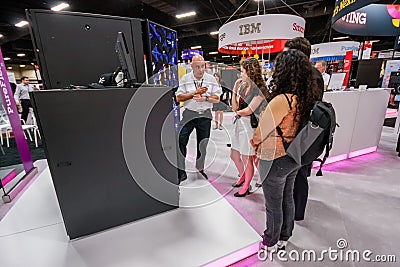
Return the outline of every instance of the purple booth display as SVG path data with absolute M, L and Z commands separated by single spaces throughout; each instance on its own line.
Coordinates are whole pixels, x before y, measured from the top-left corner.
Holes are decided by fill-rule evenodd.
M 1 70 L 0 75 L 0 88 L 2 100 L 3 105 L 9 119 L 10 123 L 18 149 L 24 168 L 25 172 L 25 176 L 21 179 L 19 183 L 7 192 L 3 195 L 3 202 L 9 202 L 18 194 L 33 175 L 38 171 L 34 168 L 29 148 L 26 140 L 24 135 L 20 119 L 17 109 L 15 101 L 8 78 L 6 69 L 2 53 L 0 48 L 0 66 Z M 2 181 L 1 187 L 4 185 Z

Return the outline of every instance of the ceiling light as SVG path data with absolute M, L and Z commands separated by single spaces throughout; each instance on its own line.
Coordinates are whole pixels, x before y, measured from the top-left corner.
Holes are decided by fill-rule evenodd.
M 23 68 L 27 65 L 18 65 L 22 68 Z
M 21 21 L 17 23 L 14 25 L 17 27 L 23 27 L 29 24 L 27 21 Z
M 11 70 L 13 68 L 11 67 L 7 67 L 7 69 Z
M 224 55 L 226 56 L 222 56 L 222 58 L 229 58 L 231 56 L 229 55 Z
M 372 40 L 369 42 L 374 43 L 380 42 L 380 40 Z
M 4 60 L 5 61 L 11 60 L 11 58 L 9 57 L 5 57 Z
M 209 33 L 211 34 L 209 35 L 218 35 L 219 33 L 219 31 L 214 31 Z
M 218 51 L 214 51 L 216 52 L 209 52 L 210 55 L 217 54 L 218 54 Z
M 17 56 L 20 57 L 24 57 L 26 55 L 23 53 L 18 53 Z
M 0 38 L 3 38 L 5 36 L 2 34 L 0 34 Z
M 196 14 L 196 12 L 192 11 L 190 12 L 179 14 L 176 15 L 176 19 L 177 17 L 178 19 L 188 17 L 197 15 Z
M 201 46 L 195 46 L 191 47 L 191 49 L 201 49 L 203 47 Z
M 70 4 L 65 3 L 61 3 L 61 4 L 55 6 L 51 8 L 51 10 L 56 11 L 60 11 L 70 6 L 68 5 Z
M 345 37 L 336 37 L 331 40 L 339 40 L 346 39 L 350 38 L 347 36 L 343 36 Z

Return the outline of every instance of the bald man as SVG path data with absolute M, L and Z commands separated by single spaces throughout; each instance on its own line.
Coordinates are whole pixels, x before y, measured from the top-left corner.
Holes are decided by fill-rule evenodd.
M 181 124 L 181 128 L 179 134 L 179 140 L 180 154 L 178 157 L 178 170 L 179 182 L 186 180 L 187 176 L 185 169 L 185 161 L 189 137 L 193 130 L 196 129 L 197 145 L 196 167 L 199 172 L 204 178 L 209 179 L 204 171 L 204 165 L 208 141 L 210 134 L 212 116 L 211 111 L 213 104 L 219 102 L 222 90 L 213 76 L 205 72 L 206 67 L 206 63 L 201 55 L 195 55 L 192 59 L 191 67 L 193 71 L 184 75 L 179 82 L 179 87 L 176 93 L 176 98 L 178 102 L 183 102 L 184 109 Z
M 326 91 L 328 87 L 330 79 L 331 76 L 327 73 L 326 72 L 327 66 L 327 62 L 322 60 L 316 62 L 315 67 L 321 74 L 324 81 L 324 90 Z

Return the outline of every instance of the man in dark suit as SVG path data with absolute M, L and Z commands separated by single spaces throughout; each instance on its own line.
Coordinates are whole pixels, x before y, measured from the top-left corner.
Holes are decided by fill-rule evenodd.
M 310 176 L 311 170 L 311 163 L 310 165 L 302 166 L 299 170 L 295 179 L 294 190 L 293 197 L 294 195 L 295 209 L 295 221 L 304 220 L 304 216 L 308 197 L 308 182 L 307 177 Z M 297 37 L 289 40 L 285 43 L 285 49 L 295 49 L 299 50 L 305 54 L 309 59 L 311 54 L 311 44 L 306 38 L 302 37 Z M 320 72 L 313 66 L 313 71 L 317 84 L 321 91 L 321 95 L 320 99 L 321 101 L 324 91 L 324 81 Z

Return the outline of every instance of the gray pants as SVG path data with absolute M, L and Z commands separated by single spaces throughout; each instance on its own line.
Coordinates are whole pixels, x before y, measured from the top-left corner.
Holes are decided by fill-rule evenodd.
M 263 243 L 265 246 L 272 247 L 280 240 L 286 241 L 291 237 L 294 226 L 294 211 L 295 213 L 293 194 L 295 177 L 300 166 L 297 165 L 294 160 L 287 156 L 283 156 L 272 161 L 259 160 L 259 167 L 260 175 L 263 180 L 262 186 L 265 198 L 267 227 L 264 232 Z

